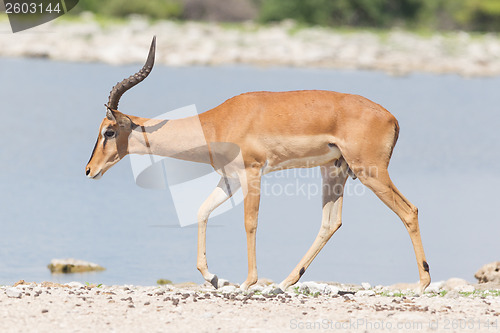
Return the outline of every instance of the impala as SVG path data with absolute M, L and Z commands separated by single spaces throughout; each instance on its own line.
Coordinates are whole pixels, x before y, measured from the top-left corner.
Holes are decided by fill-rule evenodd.
M 86 169 L 86 177 L 93 179 L 100 178 L 107 170 L 128 154 L 151 154 L 210 164 L 222 175 L 220 182 L 198 211 L 198 238 L 197 267 L 205 280 L 218 288 L 218 277 L 208 271 L 206 252 L 206 228 L 210 213 L 229 198 L 241 187 L 244 192 L 244 222 L 247 240 L 248 274 L 241 287 L 244 291 L 257 282 L 256 249 L 256 234 L 259 208 L 261 176 L 269 172 L 291 168 L 320 167 L 322 178 L 322 218 L 320 230 L 311 247 L 285 280 L 281 282 L 275 292 L 282 292 L 297 282 L 333 234 L 340 228 L 344 186 L 349 175 L 358 179 L 375 193 L 403 222 L 410 236 L 416 257 L 420 277 L 419 288 L 420 293 L 430 284 L 430 276 L 420 236 L 417 208 L 405 198 L 392 182 L 387 169 L 399 132 L 399 125 L 394 116 L 381 106 L 361 96 L 328 91 L 250 92 L 229 99 L 220 105 L 195 117 L 172 120 L 154 120 L 124 114 L 118 111 L 119 98 L 128 90 L 146 78 L 153 68 L 156 42 L 153 38 L 147 61 L 141 70 L 113 87 L 106 108 L 106 116 L 100 126 L 97 141 Z M 242 163 L 231 164 L 236 155 L 241 157 Z

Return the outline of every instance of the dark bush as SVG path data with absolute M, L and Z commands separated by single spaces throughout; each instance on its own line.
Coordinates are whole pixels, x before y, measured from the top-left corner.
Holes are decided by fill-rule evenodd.
M 288 18 L 294 19 L 298 22 L 307 24 L 318 25 L 349 26 L 364 26 L 385 27 L 393 25 L 398 23 L 413 22 L 417 17 L 422 4 L 421 0 L 262 0 L 260 10 L 260 20 L 264 22 L 279 21 Z
M 182 0 L 183 8 L 182 18 L 192 20 L 215 21 L 235 22 L 256 19 L 258 12 L 256 1 L 248 0 Z

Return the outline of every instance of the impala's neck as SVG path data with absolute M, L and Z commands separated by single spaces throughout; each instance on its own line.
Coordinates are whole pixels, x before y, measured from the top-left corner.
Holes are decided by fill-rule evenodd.
M 134 124 L 138 125 L 132 132 L 129 137 L 128 144 L 128 152 L 131 154 L 151 154 L 204 163 L 210 163 L 209 151 L 207 145 L 208 138 L 205 135 L 198 116 L 172 120 L 162 120 L 131 117 Z

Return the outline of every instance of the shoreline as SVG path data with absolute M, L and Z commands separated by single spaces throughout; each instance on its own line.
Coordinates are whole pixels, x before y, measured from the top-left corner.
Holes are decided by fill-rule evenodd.
M 141 17 L 131 17 L 125 22 L 112 22 L 104 24 L 88 13 L 69 20 L 58 20 L 15 34 L 11 34 L 8 20 L 0 20 L 0 57 L 21 57 L 44 58 L 59 61 L 82 62 L 100 62 L 114 65 L 143 64 L 152 35 L 158 38 L 156 63 L 171 66 L 203 66 L 248 65 L 262 67 L 279 66 L 309 68 L 354 69 L 383 71 L 392 75 L 407 75 L 414 72 L 441 74 L 456 74 L 466 77 L 488 77 L 500 75 L 500 36 L 496 34 L 477 35 L 464 32 L 435 33 L 423 35 L 396 29 L 385 31 L 346 31 L 320 27 L 300 27 L 289 21 L 274 25 L 261 25 L 251 22 L 232 25 L 217 23 L 158 21 L 152 23 Z
M 271 281 L 262 280 L 247 293 L 242 293 L 232 285 L 227 285 L 215 291 L 209 284 L 198 285 L 193 283 L 146 287 L 125 285 L 121 286 L 84 285 L 76 281 L 65 285 L 50 282 L 36 283 L 19 282 L 15 287 L 0 286 L 0 331 L 15 332 L 33 328 L 40 332 L 78 331 L 82 332 L 109 331 L 131 332 L 150 331 L 184 332 L 188 327 L 197 332 L 255 332 L 307 330 L 335 330 L 345 332 L 360 332 L 377 330 L 433 332 L 450 329 L 472 332 L 493 332 L 500 326 L 500 286 L 496 284 L 497 292 L 461 292 L 459 288 L 478 289 L 457 283 L 459 279 L 451 279 L 445 282 L 431 284 L 431 291 L 417 297 L 409 291 L 397 291 L 388 287 L 377 286 L 373 288 L 367 284 L 360 286 L 305 282 L 278 295 L 266 294 L 265 290 L 275 287 Z M 443 288 L 451 289 L 445 293 Z

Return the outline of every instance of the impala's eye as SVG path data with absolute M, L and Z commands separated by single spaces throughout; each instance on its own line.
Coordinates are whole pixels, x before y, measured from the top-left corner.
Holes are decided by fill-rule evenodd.
M 111 130 L 108 130 L 104 133 L 105 137 L 110 138 L 111 138 L 115 136 L 115 131 Z

